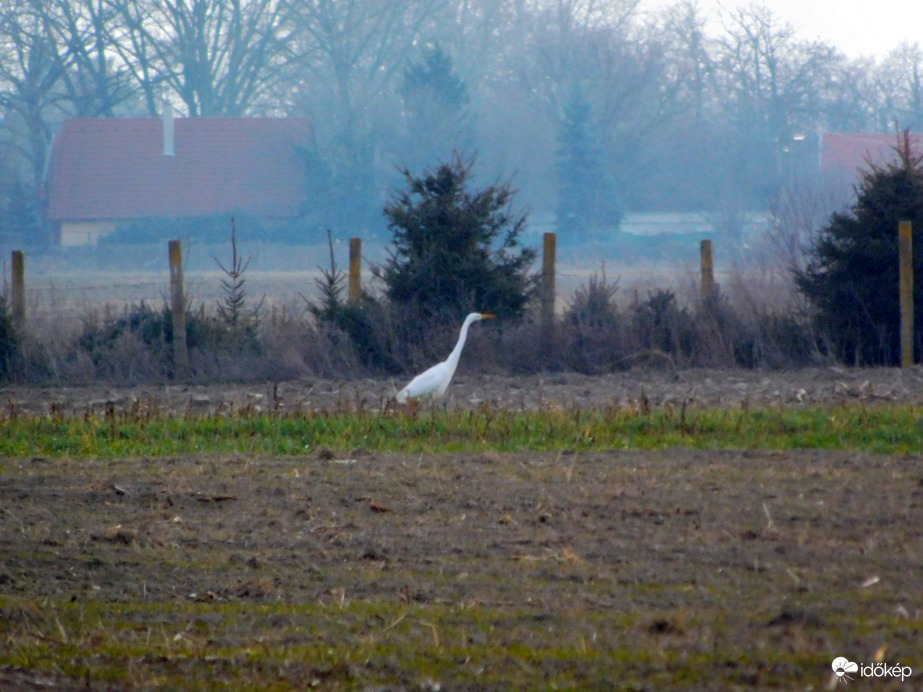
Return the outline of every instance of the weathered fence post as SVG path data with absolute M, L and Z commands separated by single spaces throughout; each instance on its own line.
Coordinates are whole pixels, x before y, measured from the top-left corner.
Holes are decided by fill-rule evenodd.
M 358 302 L 361 292 L 360 274 L 361 270 L 361 256 L 362 242 L 360 238 L 355 237 L 350 239 L 349 248 L 349 267 L 348 290 L 348 304 L 352 306 Z
M 184 296 L 182 262 L 182 249 L 180 239 L 169 240 L 169 254 L 171 301 L 173 336 L 174 378 L 185 379 L 188 375 L 188 357 L 186 333 L 185 300 Z
M 555 284 L 556 278 L 555 274 L 556 254 L 556 234 L 552 232 L 545 232 L 543 239 L 543 257 L 541 307 L 541 328 L 544 354 L 550 358 L 553 353 L 555 298 L 556 288 Z
M 11 298 L 11 313 L 14 324 L 18 329 L 23 326 L 25 318 L 25 282 L 24 253 L 20 250 L 14 250 L 12 253 L 12 275 Z
M 899 275 L 901 359 L 902 367 L 911 367 L 914 362 L 914 332 L 913 277 L 912 238 L 912 224 L 910 220 L 899 221 L 899 260 L 900 270 Z
M 713 251 L 712 241 L 709 239 L 703 239 L 700 244 L 701 280 L 701 296 L 703 301 L 707 302 L 711 301 L 715 294 Z

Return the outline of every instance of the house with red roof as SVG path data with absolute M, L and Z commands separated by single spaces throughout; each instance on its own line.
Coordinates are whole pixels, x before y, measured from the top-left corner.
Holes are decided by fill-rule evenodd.
M 53 143 L 46 180 L 46 216 L 62 246 L 94 244 L 128 222 L 152 218 L 186 218 L 240 212 L 268 221 L 295 218 L 302 212 L 305 192 L 305 171 L 298 149 L 309 146 L 309 120 L 302 118 L 228 118 L 218 117 L 174 118 L 168 107 L 163 118 L 94 118 L 65 120 Z
M 868 169 L 870 164 L 881 165 L 897 158 L 896 149 L 898 139 L 896 134 L 836 133 L 823 133 L 821 143 L 821 174 L 826 177 L 848 182 L 856 181 L 859 169 Z M 911 145 L 919 150 L 920 143 L 918 138 L 911 133 Z

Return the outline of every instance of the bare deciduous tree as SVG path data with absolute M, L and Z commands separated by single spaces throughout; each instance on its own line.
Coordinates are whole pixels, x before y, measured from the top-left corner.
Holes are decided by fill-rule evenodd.
M 322 93 L 326 101 L 336 109 L 336 117 L 344 130 L 355 130 L 359 125 L 360 112 L 366 111 L 382 94 L 393 91 L 398 77 L 425 29 L 435 23 L 448 6 L 447 0 L 300 0 L 296 3 L 300 29 L 303 33 L 301 64 L 309 74 L 308 85 Z
M 332 209 L 322 223 L 335 229 L 362 227 L 378 222 L 385 189 L 382 179 L 393 174 L 393 162 L 385 159 L 383 153 L 396 138 L 399 118 L 399 79 L 418 43 L 443 19 L 448 19 L 449 0 L 297 0 L 299 43 L 299 65 L 302 71 L 299 88 L 291 91 L 292 110 L 310 115 L 318 145 L 310 155 L 324 171 L 324 186 L 321 195 Z
M 883 62 L 877 72 L 877 79 L 882 101 L 883 111 L 881 114 L 881 127 L 893 130 L 896 126 L 909 127 L 917 131 L 923 127 L 923 48 L 917 43 L 904 42 L 896 47 Z
M 51 123 L 55 116 L 49 112 L 60 109 L 60 79 L 69 66 L 69 59 L 54 42 L 47 15 L 41 9 L 41 3 L 36 0 L 17 0 L 4 6 L 0 15 L 0 84 L 4 85 L 0 93 L 0 107 L 4 114 L 4 162 L 9 169 L 17 173 L 25 193 L 25 215 L 33 217 L 35 225 L 41 224 L 39 195 L 52 134 Z
M 517 72 L 523 91 L 540 112 L 559 141 L 568 137 L 566 130 L 572 127 L 575 108 L 582 113 L 580 120 L 588 146 L 599 149 L 598 172 L 590 175 L 581 185 L 591 185 L 598 190 L 599 208 L 586 210 L 591 226 L 596 220 L 617 218 L 614 211 L 625 199 L 614 201 L 616 190 L 639 189 L 643 178 L 652 172 L 646 155 L 652 142 L 677 112 L 676 91 L 668 83 L 662 33 L 659 28 L 641 26 L 633 14 L 636 3 L 604 3 L 609 10 L 603 13 L 598 3 L 561 1 L 544 12 L 535 15 L 525 50 L 521 52 Z M 584 157 L 567 157 L 571 161 L 557 187 L 559 197 L 574 172 L 574 163 Z M 606 212 L 600 206 L 610 206 Z
M 136 88 L 130 84 L 130 72 L 124 64 L 116 58 L 116 49 L 121 34 L 118 15 L 107 0 L 49 0 L 35 4 L 40 8 L 50 38 L 67 56 L 68 69 L 61 74 L 61 84 L 68 104 L 66 110 L 75 117 L 116 116 L 119 105 L 131 98 Z
M 169 86 L 181 99 L 189 116 L 208 115 L 240 116 L 253 111 L 263 96 L 273 94 L 278 81 L 284 76 L 291 57 L 290 44 L 294 39 L 293 6 L 279 0 L 111 0 L 122 19 L 126 36 L 120 48 L 122 59 L 131 69 L 135 79 L 145 92 L 149 110 L 156 113 L 158 92 L 163 85 Z
M 822 227 L 828 222 L 832 214 L 846 207 L 850 196 L 844 186 L 833 181 L 800 179 L 783 185 L 770 206 L 770 225 L 766 238 L 771 246 L 780 269 L 786 272 L 803 272 L 805 264 L 805 255 Z

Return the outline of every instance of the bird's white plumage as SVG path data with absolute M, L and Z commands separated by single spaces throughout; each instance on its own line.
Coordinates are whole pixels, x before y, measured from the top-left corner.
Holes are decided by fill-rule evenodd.
M 453 377 L 462 351 L 465 344 L 469 327 L 476 321 L 493 318 L 491 313 L 471 313 L 466 318 L 461 328 L 459 338 L 452 352 L 446 360 L 433 366 L 411 380 L 397 395 L 397 401 L 403 403 L 412 398 L 424 397 L 439 398 L 444 395 Z

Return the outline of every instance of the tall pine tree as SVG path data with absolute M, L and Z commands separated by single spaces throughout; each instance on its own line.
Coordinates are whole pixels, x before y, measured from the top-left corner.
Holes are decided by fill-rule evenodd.
M 579 89 L 575 89 L 564 108 L 557 153 L 558 202 L 556 210 L 556 228 L 563 241 L 573 243 L 586 242 L 594 232 L 609 228 L 617 228 L 622 218 L 614 187 L 605 169 L 603 149 L 592 120 L 590 104 Z
M 469 107 L 470 99 L 466 86 L 455 72 L 451 58 L 437 43 L 425 48 L 421 62 L 412 64 L 405 70 L 401 90 L 406 130 L 402 159 L 406 167 L 415 168 L 431 165 L 445 158 L 454 150 L 470 154 L 474 139 Z

